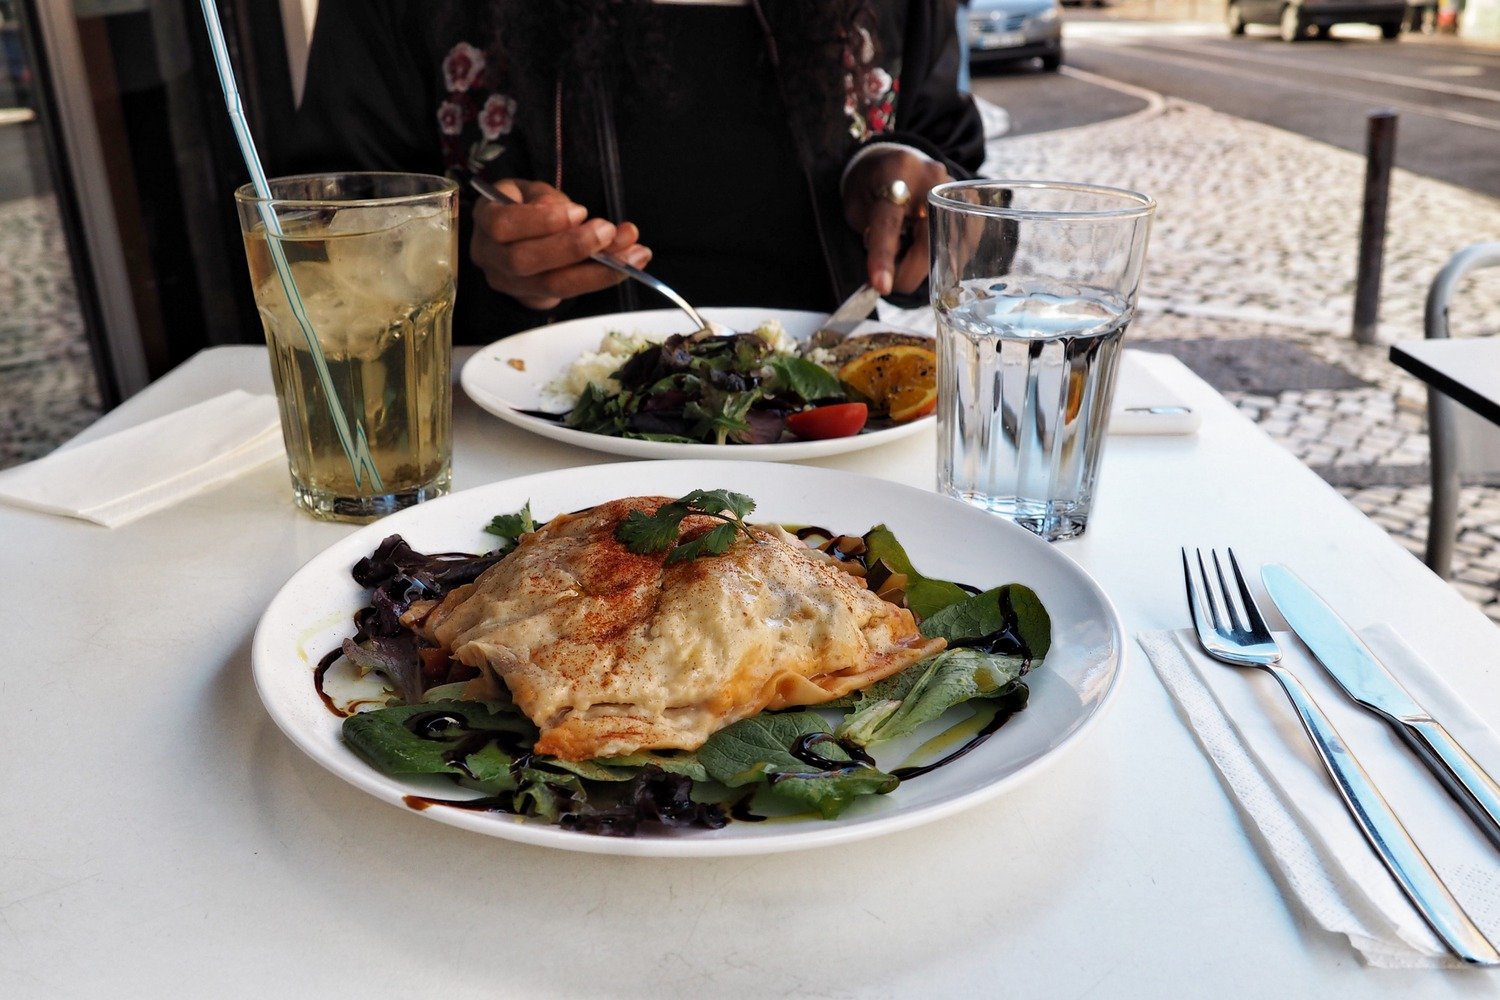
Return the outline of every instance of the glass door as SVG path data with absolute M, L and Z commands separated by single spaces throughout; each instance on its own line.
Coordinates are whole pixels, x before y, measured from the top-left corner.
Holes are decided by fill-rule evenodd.
M 93 421 L 105 405 L 68 234 L 68 206 L 59 202 L 55 154 L 46 128 L 44 67 L 19 0 L 0 0 L 0 304 L 0 438 L 0 469 L 43 455 Z
M 205 347 L 260 340 L 231 193 L 247 178 L 230 130 L 203 25 L 200 0 L 0 0 L 0 288 L 0 302 L 15 301 L 20 308 L 0 309 L 0 377 L 15 368 L 24 381 L 0 386 L 0 412 L 0 462 L 22 460 L 65 438 L 109 405 L 132 394 Z M 304 36 L 303 4 L 217 0 L 253 127 L 260 136 L 281 136 L 292 112 L 292 81 L 287 46 L 301 39 L 282 30 L 283 8 L 294 14 Z M 47 431 L 34 444 L 31 424 Z

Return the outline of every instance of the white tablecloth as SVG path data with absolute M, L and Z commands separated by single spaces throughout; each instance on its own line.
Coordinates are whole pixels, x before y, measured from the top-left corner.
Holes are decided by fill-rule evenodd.
M 0 996 L 11 997 L 981 996 L 1098 997 L 1459 997 L 1500 991 L 1494 974 L 1364 969 L 1344 942 L 1300 920 L 1257 854 L 1230 802 L 1133 642 L 1114 709 L 1088 737 L 1039 776 L 982 808 L 914 830 L 833 850 L 723 860 L 632 860 L 544 851 L 466 833 L 381 804 L 320 769 L 285 740 L 260 707 L 249 676 L 248 641 L 263 606 L 298 565 L 351 528 L 317 522 L 293 510 L 285 470 L 271 465 L 216 491 L 117 530 L 0 508 L 0 571 L 12 603 L 0 685 Z M 1288 561 L 1359 627 L 1382 620 L 1397 628 L 1487 720 L 1500 719 L 1500 642 L 1492 625 L 1204 384 L 1169 360 L 1160 371 L 1206 418 L 1197 436 L 1110 440 L 1098 508 L 1087 536 L 1062 548 L 1098 578 L 1132 633 L 1185 625 L 1177 546 L 1233 544 L 1244 561 Z M 534 438 L 479 411 L 458 396 L 455 488 L 534 471 L 612 459 Z M 258 347 L 206 351 L 89 429 L 96 436 L 236 387 L 268 392 L 267 357 Z M 934 445 L 920 438 L 818 463 L 931 487 Z

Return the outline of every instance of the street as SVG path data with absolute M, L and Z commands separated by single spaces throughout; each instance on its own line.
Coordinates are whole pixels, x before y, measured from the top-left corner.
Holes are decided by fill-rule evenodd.
M 1200 23 L 1172 24 L 1101 20 L 1097 14 L 1070 9 L 1065 30 L 1065 65 L 1301 134 L 1359 153 L 1364 149 L 1366 115 L 1382 106 L 1398 112 L 1397 166 L 1500 197 L 1500 50 L 1405 34 L 1397 43 L 1381 43 L 1375 30 L 1361 26 L 1338 26 L 1332 39 L 1282 43 L 1271 29 L 1252 26 L 1244 37 L 1230 38 L 1222 26 Z M 1008 76 L 987 77 L 981 86 L 1003 92 Z M 1017 79 L 1041 74 L 1012 72 Z
M 991 175 L 1086 180 L 1150 192 L 1160 201 L 1139 313 L 1130 333 L 1134 346 L 1176 355 L 1237 404 L 1268 433 L 1417 555 L 1425 539 L 1429 474 L 1423 386 L 1389 363 L 1387 342 L 1421 337 L 1426 288 L 1450 253 L 1500 234 L 1500 52 L 1419 37 L 1384 45 L 1343 27 L 1344 41 L 1287 44 L 1259 34 L 1232 40 L 1215 24 L 1107 20 L 1111 13 L 1068 9 L 1064 63 L 1058 74 L 1024 64 L 976 73 L 974 94 L 1006 108 L 1012 130 L 993 142 L 984 170 Z M 1359 346 L 1349 335 L 1363 183 L 1365 116 L 1382 105 L 1399 111 L 1398 171 L 1393 180 L 1386 238 L 1379 345 Z M 1477 485 L 1464 489 L 1456 588 L 1500 622 L 1500 489 Z M 1494 333 L 1500 305 L 1500 271 L 1470 278 L 1449 311 L 1456 335 Z

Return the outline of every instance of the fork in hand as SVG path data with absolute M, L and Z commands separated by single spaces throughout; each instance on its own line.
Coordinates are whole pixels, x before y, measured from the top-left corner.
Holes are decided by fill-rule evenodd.
M 711 326 L 687 300 L 670 286 L 656 277 L 603 251 L 591 255 L 590 259 L 649 287 L 670 300 L 688 315 L 700 330 L 712 330 Z M 479 174 L 482 163 L 471 158 L 469 168 L 473 173 L 469 180 L 470 186 L 478 193 L 487 199 L 500 204 L 513 205 L 519 204 L 516 200 L 508 196 Z
M 1358 828 L 1414 907 L 1453 954 L 1469 964 L 1500 965 L 1500 954 L 1476 927 L 1445 886 L 1319 706 L 1297 678 L 1280 665 L 1281 651 L 1260 613 L 1231 550 L 1227 552 L 1245 618 L 1242 622 L 1217 552 L 1211 554 L 1215 575 L 1210 576 L 1201 552 L 1196 550 L 1197 582 L 1185 548 L 1181 551 L 1190 613 L 1202 648 L 1212 657 L 1230 665 L 1256 667 L 1270 671 L 1287 694 Z

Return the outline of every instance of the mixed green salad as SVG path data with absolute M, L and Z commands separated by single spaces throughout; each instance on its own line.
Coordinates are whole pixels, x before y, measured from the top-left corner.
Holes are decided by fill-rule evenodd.
M 370 603 L 355 614 L 356 633 L 317 665 L 318 690 L 331 710 L 346 716 L 342 735 L 350 749 L 379 771 L 394 776 L 444 775 L 481 796 L 466 798 L 406 797 L 412 808 L 443 806 L 518 814 L 587 833 L 625 836 L 662 827 L 718 828 L 728 822 L 807 813 L 832 820 L 863 797 L 883 794 L 978 745 L 1027 702 L 1026 673 L 1042 662 L 1050 645 L 1050 619 L 1033 591 L 1015 583 L 985 591 L 920 574 L 895 536 L 882 525 L 855 537 L 804 526 L 797 532 L 808 544 L 857 566 L 874 592 L 913 611 L 923 635 L 947 639 L 947 649 L 847 697 L 812 708 L 760 713 L 721 729 L 696 751 L 645 752 L 588 761 L 566 761 L 531 752 L 536 726 L 508 700 L 475 702 L 461 697 L 474 671 L 431 646 L 399 620 L 415 601 L 435 600 L 507 557 L 523 534 L 537 527 L 528 507 L 494 519 L 486 529 L 500 540 L 487 554 L 418 554 L 398 534 L 387 538 L 352 570 L 355 581 L 371 590 Z M 662 508 L 665 519 L 703 512 L 725 521 L 720 543 L 683 552 L 675 531 L 642 523 L 616 533 L 633 551 L 670 551 L 669 558 L 712 558 L 733 545 L 754 502 L 741 494 L 700 490 Z M 972 710 L 894 768 L 876 761 L 870 750 L 894 744 L 963 704 Z M 325 691 L 325 676 L 332 668 L 378 681 L 378 694 L 342 703 Z
M 894 426 L 931 414 L 936 405 L 936 358 L 930 338 L 891 331 L 799 344 L 777 322 L 767 322 L 748 333 L 702 330 L 658 340 L 616 332 L 607 333 L 597 352 L 587 352 L 575 360 L 564 374 L 546 386 L 543 394 L 567 411 L 527 410 L 528 415 L 555 420 L 578 431 L 656 442 L 726 445 L 775 443 L 786 440 L 826 440 Z
M 564 419 L 566 426 L 592 433 L 678 443 L 763 444 L 781 440 L 788 416 L 822 405 L 845 402 L 848 394 L 836 376 L 812 361 L 778 349 L 774 341 L 755 332 L 718 336 L 703 332 L 672 336 L 660 344 L 645 344 L 610 375 L 611 385 L 590 381 Z

